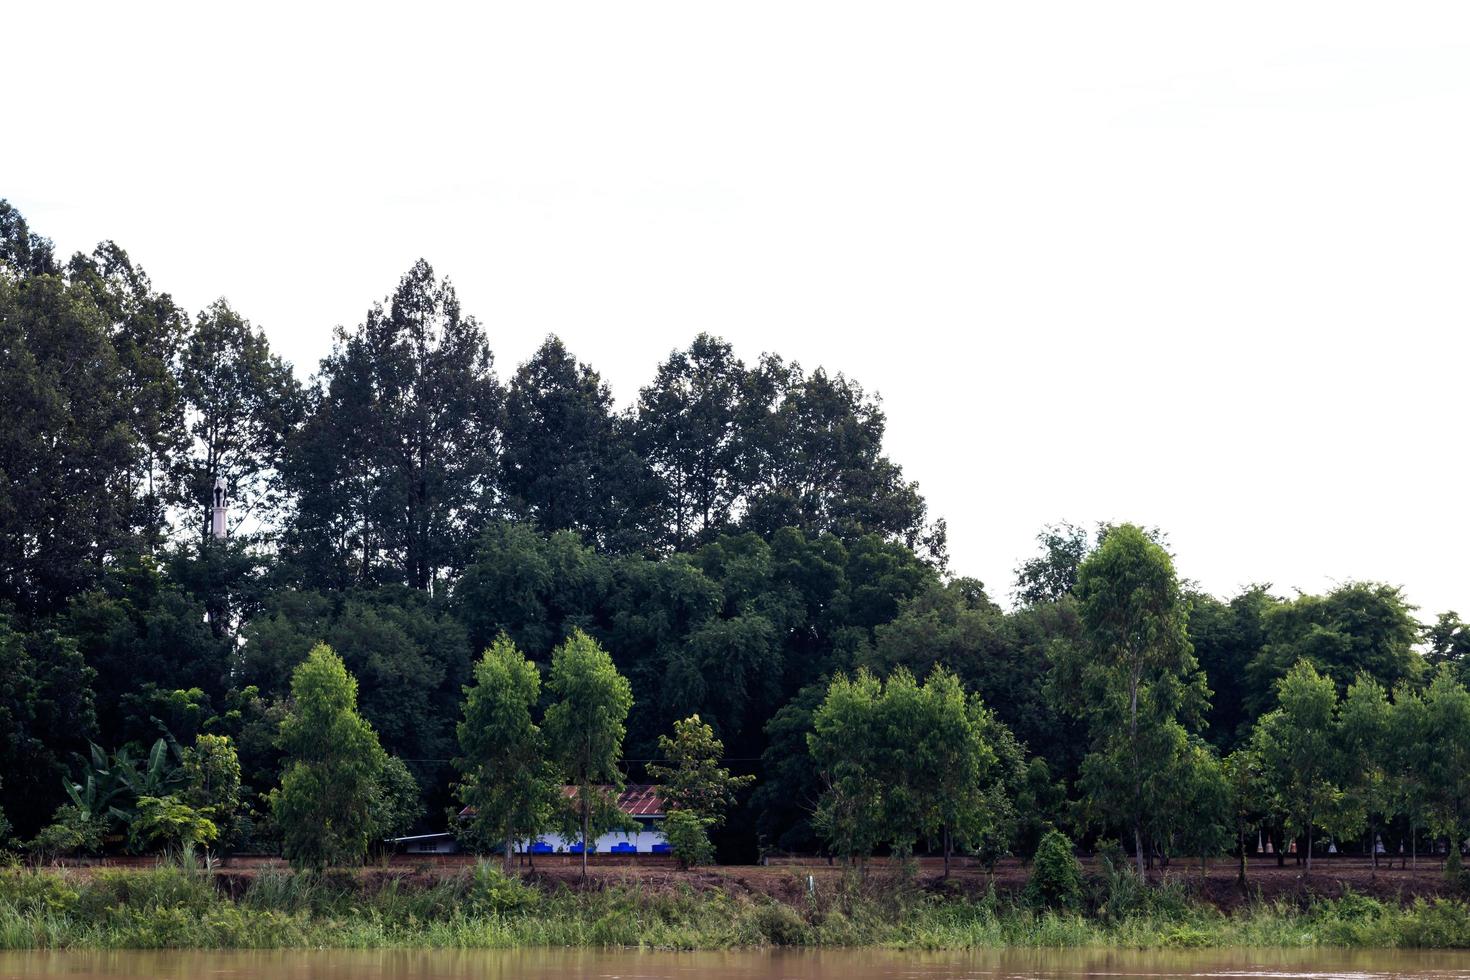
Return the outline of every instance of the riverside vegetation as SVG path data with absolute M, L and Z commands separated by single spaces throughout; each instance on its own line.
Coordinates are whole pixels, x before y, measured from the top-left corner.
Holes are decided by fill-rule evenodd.
M 906 879 L 866 881 L 850 875 L 793 902 L 688 885 L 659 889 L 620 884 L 592 890 L 534 887 L 485 864 L 428 882 L 388 876 L 369 884 L 349 874 L 270 871 L 257 874 L 232 897 L 208 874 L 177 865 L 148 870 L 0 871 L 0 948 L 504 948 L 533 946 L 710 949 L 756 946 L 877 946 L 924 949 L 1043 947 L 1190 948 L 1199 946 L 1470 948 L 1470 907 L 1455 898 L 1420 899 L 1403 906 L 1352 894 L 1306 902 L 1254 903 L 1228 915 L 1192 898 L 1180 883 L 1144 889 L 1126 869 L 1076 880 L 1076 895 L 1039 902 L 1036 891 L 1001 897 L 992 889 L 972 897 L 927 890 Z

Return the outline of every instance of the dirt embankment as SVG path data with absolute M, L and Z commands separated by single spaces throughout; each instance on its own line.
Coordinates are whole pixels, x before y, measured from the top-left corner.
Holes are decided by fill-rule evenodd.
M 1446 883 L 1441 860 L 1421 859 L 1415 869 L 1380 863 L 1376 871 L 1365 858 L 1316 859 L 1311 874 L 1291 861 L 1278 868 L 1274 858 L 1250 861 L 1244 890 L 1238 882 L 1236 862 L 1218 859 L 1202 870 L 1198 862 L 1181 862 L 1149 872 L 1152 882 L 1174 881 L 1200 899 L 1228 911 L 1257 900 L 1303 905 L 1315 897 L 1338 897 L 1349 891 L 1389 902 L 1409 902 L 1415 898 L 1464 894 Z M 824 890 L 836 887 L 845 870 L 821 860 L 794 860 L 766 865 L 738 865 L 680 870 L 667 860 L 596 861 L 583 879 L 580 863 L 539 860 L 535 868 L 522 867 L 523 878 L 547 889 L 595 890 L 630 885 L 653 891 L 723 891 L 733 896 L 768 897 L 791 904 L 801 903 L 809 889 Z M 992 872 L 973 866 L 955 866 L 946 881 L 940 862 L 922 858 L 910 872 L 881 858 L 868 865 L 867 882 L 876 889 L 903 881 L 926 889 L 977 897 L 992 887 L 1000 894 L 1014 894 L 1024 888 L 1031 868 L 1014 858 L 1000 862 Z M 340 874 L 354 877 L 368 890 L 392 880 L 423 886 L 471 867 L 476 860 L 470 856 L 399 857 L 387 863 Z M 286 867 L 277 859 L 236 859 L 215 870 L 223 889 L 240 894 L 261 871 Z M 107 862 L 105 866 L 149 866 L 153 861 Z M 1082 861 L 1088 875 L 1101 873 L 1096 861 Z

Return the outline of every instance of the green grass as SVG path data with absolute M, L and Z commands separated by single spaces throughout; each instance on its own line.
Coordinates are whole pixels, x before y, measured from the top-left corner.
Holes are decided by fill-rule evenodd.
M 538 890 L 485 865 L 427 885 L 394 877 L 368 886 L 349 874 L 261 873 L 237 899 L 224 895 L 210 876 L 187 867 L 91 872 L 0 870 L 0 948 L 385 948 L 628 947 L 658 949 L 713 949 L 768 946 L 880 946 L 915 949 L 1107 947 L 1141 949 L 1209 947 L 1379 947 L 1470 948 L 1470 906 L 1453 899 L 1419 900 L 1403 907 L 1352 894 L 1299 907 L 1258 903 L 1230 916 L 1194 901 L 1179 888 L 1145 889 L 1119 881 L 1095 883 L 1086 912 L 1037 910 L 991 893 L 975 898 L 926 892 L 911 883 L 845 882 L 794 904 L 725 891 L 614 886 L 601 890 Z

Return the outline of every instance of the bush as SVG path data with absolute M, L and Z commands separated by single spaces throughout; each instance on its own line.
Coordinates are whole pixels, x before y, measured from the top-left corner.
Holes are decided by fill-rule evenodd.
M 1043 837 L 1036 853 L 1032 874 L 1025 889 L 1025 899 L 1035 907 L 1054 909 L 1075 909 L 1080 906 L 1082 897 L 1082 869 L 1073 852 L 1073 845 L 1069 838 L 1059 831 L 1052 830 Z
M 712 821 L 687 810 L 672 810 L 665 820 L 664 832 L 671 846 L 673 854 L 685 869 L 698 865 L 712 863 L 714 856 L 713 846 L 707 833 Z
M 493 862 L 479 861 L 471 873 L 463 899 L 466 911 L 472 915 L 499 913 L 531 908 L 536 905 L 539 895 L 537 891 L 518 880 L 507 876 Z
M 72 855 L 82 853 L 94 853 L 101 850 L 108 827 L 105 819 L 92 816 L 73 804 L 65 804 L 57 809 L 52 823 L 43 829 L 28 846 L 33 850 L 48 855 Z
M 33 915 L 53 913 L 69 913 L 75 906 L 79 896 L 67 877 L 57 873 L 32 870 L 14 870 L 0 873 L 0 903 L 9 906 L 20 914 Z
M 805 920 L 791 907 L 779 902 L 772 902 L 759 907 L 754 915 L 754 924 L 767 944 L 779 946 L 792 946 L 804 944 L 808 938 L 809 928 Z

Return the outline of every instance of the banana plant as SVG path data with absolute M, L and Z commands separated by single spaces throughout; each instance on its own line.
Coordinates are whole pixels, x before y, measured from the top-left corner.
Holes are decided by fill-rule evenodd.
M 135 801 L 145 797 L 163 797 L 181 787 L 184 781 L 182 758 L 176 744 L 172 746 L 163 738 L 159 738 L 152 746 L 146 759 L 139 764 L 134 764 L 122 753 L 114 757 L 114 769 Z

